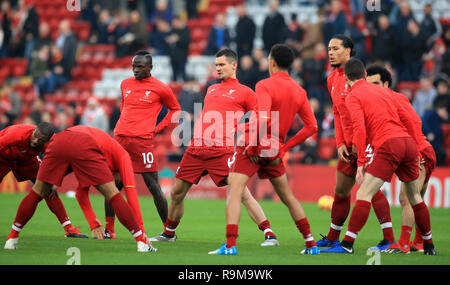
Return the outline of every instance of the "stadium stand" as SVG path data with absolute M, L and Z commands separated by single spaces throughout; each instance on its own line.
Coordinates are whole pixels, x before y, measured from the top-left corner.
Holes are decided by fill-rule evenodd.
M 54 112 L 57 107 L 65 108 L 69 103 L 76 103 L 76 108 L 78 115 L 82 112 L 87 100 L 91 96 L 98 97 L 107 114 L 111 114 L 120 98 L 120 81 L 127 77 L 132 76 L 131 67 L 132 54 L 122 57 L 116 57 L 116 46 L 112 44 L 100 44 L 92 40 L 93 30 L 91 23 L 83 19 L 81 11 L 68 11 L 66 7 L 66 1 L 42 0 L 32 1 L 39 17 L 39 23 L 49 23 L 51 38 L 54 42 L 58 36 L 58 26 L 62 19 L 69 20 L 71 27 L 79 42 L 76 58 L 76 64 L 71 70 L 72 79 L 66 84 L 51 94 L 46 94 L 42 96 L 46 104 Z M 208 36 L 216 15 L 222 12 L 226 13 L 226 25 L 233 38 L 238 17 L 236 10 L 236 5 L 244 3 L 248 14 L 255 23 L 257 30 L 254 45 L 255 49 L 263 47 L 262 36 L 262 26 L 269 11 L 267 1 L 253 0 L 208 0 L 206 6 L 198 10 L 198 17 L 188 19 L 186 24 L 190 32 L 191 40 L 188 51 L 189 56 L 186 67 L 186 73 L 190 75 L 204 87 L 212 75 L 208 66 L 214 62 L 214 57 L 203 55 L 208 40 Z M 39 96 L 29 77 L 30 60 L 22 57 L 2 57 L 0 61 L 0 84 L 6 80 L 14 82 L 14 90 L 21 98 L 23 107 L 21 117 L 14 120 L 21 123 L 32 111 L 33 105 Z M 296 14 L 299 22 L 308 21 L 315 24 L 319 19 L 318 14 L 320 7 L 313 1 L 303 1 L 285 0 L 279 9 L 287 23 L 292 13 Z M 154 68 L 152 73 L 155 77 L 168 84 L 177 96 L 185 84 L 181 82 L 172 82 L 172 71 L 169 57 L 165 55 L 153 55 Z M 434 0 L 433 5 L 433 17 L 439 20 L 443 30 L 450 29 L 450 2 L 443 0 Z M 333 138 L 318 138 L 318 154 L 321 159 L 328 160 L 334 156 Z M 419 86 L 418 82 L 397 82 L 396 89 L 413 100 Z M 420 23 L 424 17 L 424 6 L 430 1 L 420 0 L 410 0 L 409 4 L 416 20 Z M 447 151 L 447 164 L 450 165 L 450 134 L 448 124 L 444 124 L 443 130 L 445 137 L 444 144 Z M 347 0 L 341 2 L 349 24 L 353 23 L 351 1 Z M 167 137 L 162 137 L 162 141 L 169 141 Z M 149 29 L 151 32 L 151 23 L 148 23 Z M 231 48 L 236 47 L 233 42 Z

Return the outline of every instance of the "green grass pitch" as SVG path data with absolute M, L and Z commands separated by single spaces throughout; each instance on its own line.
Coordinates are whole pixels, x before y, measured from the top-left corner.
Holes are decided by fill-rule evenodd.
M 239 230 L 238 247 L 238 256 L 213 256 L 206 253 L 219 247 L 225 240 L 225 200 L 185 200 L 185 214 L 177 230 L 178 240 L 174 243 L 154 243 L 160 251 L 156 253 L 137 253 L 135 244 L 130 234 L 116 219 L 117 240 L 70 239 L 64 237 L 64 232 L 56 218 L 49 210 L 43 200 L 40 204 L 34 216 L 26 226 L 20 236 L 18 250 L 12 251 L 0 250 L 0 265 L 65 265 L 71 256 L 66 254 L 70 247 L 77 247 L 80 251 L 80 264 L 85 265 L 126 265 L 130 264 L 149 265 L 336 265 L 365 265 L 371 256 L 367 256 L 367 248 L 375 245 L 380 241 L 382 236 L 380 227 L 372 210 L 367 223 L 359 235 L 355 245 L 355 255 L 321 254 L 317 256 L 305 256 L 300 254 L 304 244 L 303 239 L 293 223 L 286 207 L 281 202 L 264 201 L 260 202 L 282 246 L 265 248 L 259 245 L 263 240 L 263 234 L 251 220 L 243 208 Z M 380 254 L 380 265 L 450 265 L 450 209 L 430 209 L 433 237 L 438 256 L 425 256 L 421 253 L 412 253 L 408 255 Z M 25 194 L 0 194 L 0 239 L 2 248 L 9 232 L 19 204 Z M 330 220 L 330 212 L 319 210 L 316 204 L 303 203 L 315 239 L 328 232 Z M 162 232 L 162 224 L 155 209 L 152 198 L 141 196 L 140 200 L 145 226 L 150 237 Z M 88 225 L 75 199 L 60 195 L 74 226 L 81 226 L 81 231 L 91 236 Z M 104 223 L 103 197 L 99 195 L 91 195 L 92 206 L 99 217 Z M 398 238 L 400 233 L 400 208 L 394 206 L 391 210 L 395 237 Z

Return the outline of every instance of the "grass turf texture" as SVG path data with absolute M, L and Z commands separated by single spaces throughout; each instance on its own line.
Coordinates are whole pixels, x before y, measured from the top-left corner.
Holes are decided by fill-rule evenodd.
M 177 230 L 178 240 L 174 243 L 153 243 L 160 250 L 156 253 L 137 253 L 135 243 L 127 230 L 116 220 L 116 227 L 117 240 L 72 239 L 64 237 L 64 232 L 57 220 L 47 207 L 45 201 L 41 202 L 32 218 L 23 230 L 20 236 L 18 250 L 12 251 L 0 250 L 0 265 L 64 265 L 70 257 L 66 254 L 69 247 L 78 247 L 80 251 L 82 265 L 125 265 L 129 264 L 156 265 L 330 265 L 365 265 L 370 257 L 366 254 L 367 248 L 376 245 L 382 238 L 381 230 L 373 211 L 355 243 L 355 255 L 333 254 L 321 254 L 317 256 L 301 256 L 300 252 L 304 247 L 304 241 L 293 222 L 286 207 L 281 202 L 259 201 L 271 223 L 272 228 L 281 243 L 281 247 L 260 247 L 264 235 L 251 220 L 243 207 L 238 240 L 238 256 L 221 256 L 207 255 L 208 251 L 215 250 L 225 239 L 225 200 L 185 200 L 185 214 Z M 450 209 L 430 209 L 434 244 L 438 252 L 438 256 L 425 256 L 421 253 L 401 254 L 381 254 L 381 265 L 450 265 Z M 0 239 L 2 248 L 9 232 L 19 204 L 25 194 L 0 194 Z M 331 212 L 319 210 L 316 204 L 303 203 L 315 239 L 328 232 Z M 162 226 L 151 197 L 139 197 L 144 221 L 149 236 L 158 235 L 162 230 Z M 81 226 L 80 231 L 91 236 L 89 227 L 75 199 L 60 195 L 70 218 L 74 226 Z M 94 210 L 104 224 L 103 196 L 91 195 L 91 200 Z M 396 239 L 400 234 L 400 207 L 392 207 L 391 211 Z

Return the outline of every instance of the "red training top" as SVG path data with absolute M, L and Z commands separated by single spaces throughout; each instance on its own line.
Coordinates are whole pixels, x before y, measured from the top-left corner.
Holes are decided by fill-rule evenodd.
M 308 100 L 306 92 L 296 81 L 291 78 L 287 72 L 277 72 L 272 74 L 269 78 L 259 81 L 256 86 L 258 121 L 259 119 L 259 127 L 267 125 L 267 138 L 263 138 L 259 143 L 258 149 L 251 146 L 248 152 L 250 154 L 256 154 L 261 155 L 260 150 L 265 148 L 263 141 L 267 139 L 273 143 L 279 143 L 281 146 L 280 151 L 273 156 L 282 157 L 288 150 L 296 145 L 303 143 L 307 138 L 317 132 L 318 128 L 316 119 Z M 304 124 L 303 128 L 295 135 L 285 143 L 286 136 L 294 120 L 296 113 L 300 116 Z M 273 141 L 271 134 L 278 135 L 278 142 Z M 278 119 L 273 117 L 272 112 L 278 113 Z
M 256 100 L 255 94 L 252 89 L 244 85 L 240 84 L 238 80 L 234 78 L 228 78 L 220 83 L 214 84 L 209 87 L 205 97 L 203 110 L 200 118 L 198 118 L 194 126 L 194 134 L 190 146 L 191 148 L 200 147 L 217 147 L 234 148 L 234 132 L 238 132 L 238 123 L 239 121 L 246 112 L 255 110 Z M 245 130 L 244 123 L 240 127 Z
M 345 99 L 348 94 L 348 86 L 347 86 L 344 72 L 344 68 L 335 69 L 327 78 L 327 86 L 333 103 L 333 107 L 335 127 L 335 132 L 337 148 L 345 144 L 347 147 L 351 147 L 353 132 L 352 122 L 350 114 L 348 109 L 345 103 Z
M 40 153 L 44 153 L 48 143 L 39 149 L 35 149 L 31 148 L 30 144 L 30 140 L 34 130 L 35 130 L 36 126 L 23 124 L 18 124 L 6 128 L 0 132 L 0 160 L 8 161 L 17 160 L 27 160 L 32 158 L 40 154 Z
M 125 189 L 125 192 L 128 202 L 133 210 L 135 215 L 136 220 L 143 230 L 143 222 L 140 207 L 137 196 L 136 187 L 131 159 L 127 151 L 115 140 L 107 133 L 97 128 L 87 126 L 79 125 L 66 129 L 69 131 L 85 133 L 91 136 L 99 147 L 105 158 L 112 173 L 119 172 Z M 84 213 L 90 224 L 95 219 L 95 215 L 92 210 L 85 207 L 82 207 Z M 83 196 L 80 206 L 86 205 L 85 196 Z M 83 188 L 78 188 L 77 190 L 83 190 Z M 88 190 L 89 188 L 84 188 L 84 190 Z
M 356 145 L 358 156 L 358 166 L 364 166 L 366 159 L 366 153 L 365 153 L 367 142 L 371 144 L 376 151 L 386 140 L 396 137 L 406 137 L 411 136 L 416 139 L 414 123 L 411 117 L 386 88 L 363 80 L 360 80 L 354 83 L 346 100 L 347 107 L 351 115 L 353 126 L 353 145 Z
M 176 111 L 181 110 L 180 106 L 170 87 L 160 81 L 152 76 L 141 80 L 137 80 L 133 77 L 123 80 L 120 87 L 122 96 L 120 108 L 121 114 L 114 131 L 114 135 L 147 138 L 152 138 L 155 133 L 158 133 L 171 123 L 172 116 Z M 162 108 L 162 105 L 165 105 L 169 111 L 162 121 L 156 126 L 157 117 Z
M 422 121 L 420 117 L 416 112 L 412 106 L 408 98 L 402 94 L 394 91 L 390 89 L 388 89 L 391 93 L 397 100 L 407 112 L 410 116 L 415 125 L 416 139 L 419 142 L 418 147 L 419 152 L 420 152 L 427 148 L 431 146 L 431 145 L 427 140 L 425 136 L 422 131 Z

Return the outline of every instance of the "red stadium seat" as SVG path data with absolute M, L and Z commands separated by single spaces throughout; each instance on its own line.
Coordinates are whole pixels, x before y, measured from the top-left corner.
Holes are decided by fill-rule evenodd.
M 446 123 L 448 124 L 443 124 L 442 127 L 444 142 L 444 147 L 450 147 L 450 123 Z
M 416 93 L 420 86 L 420 83 L 418 82 L 410 82 L 402 81 L 404 82 L 399 82 L 397 85 L 397 90 L 404 95 L 411 101 L 414 99 Z
M 318 142 L 318 155 L 321 159 L 326 160 L 332 159 L 336 151 L 336 141 L 334 137 L 330 137 L 328 138 L 320 138 Z

